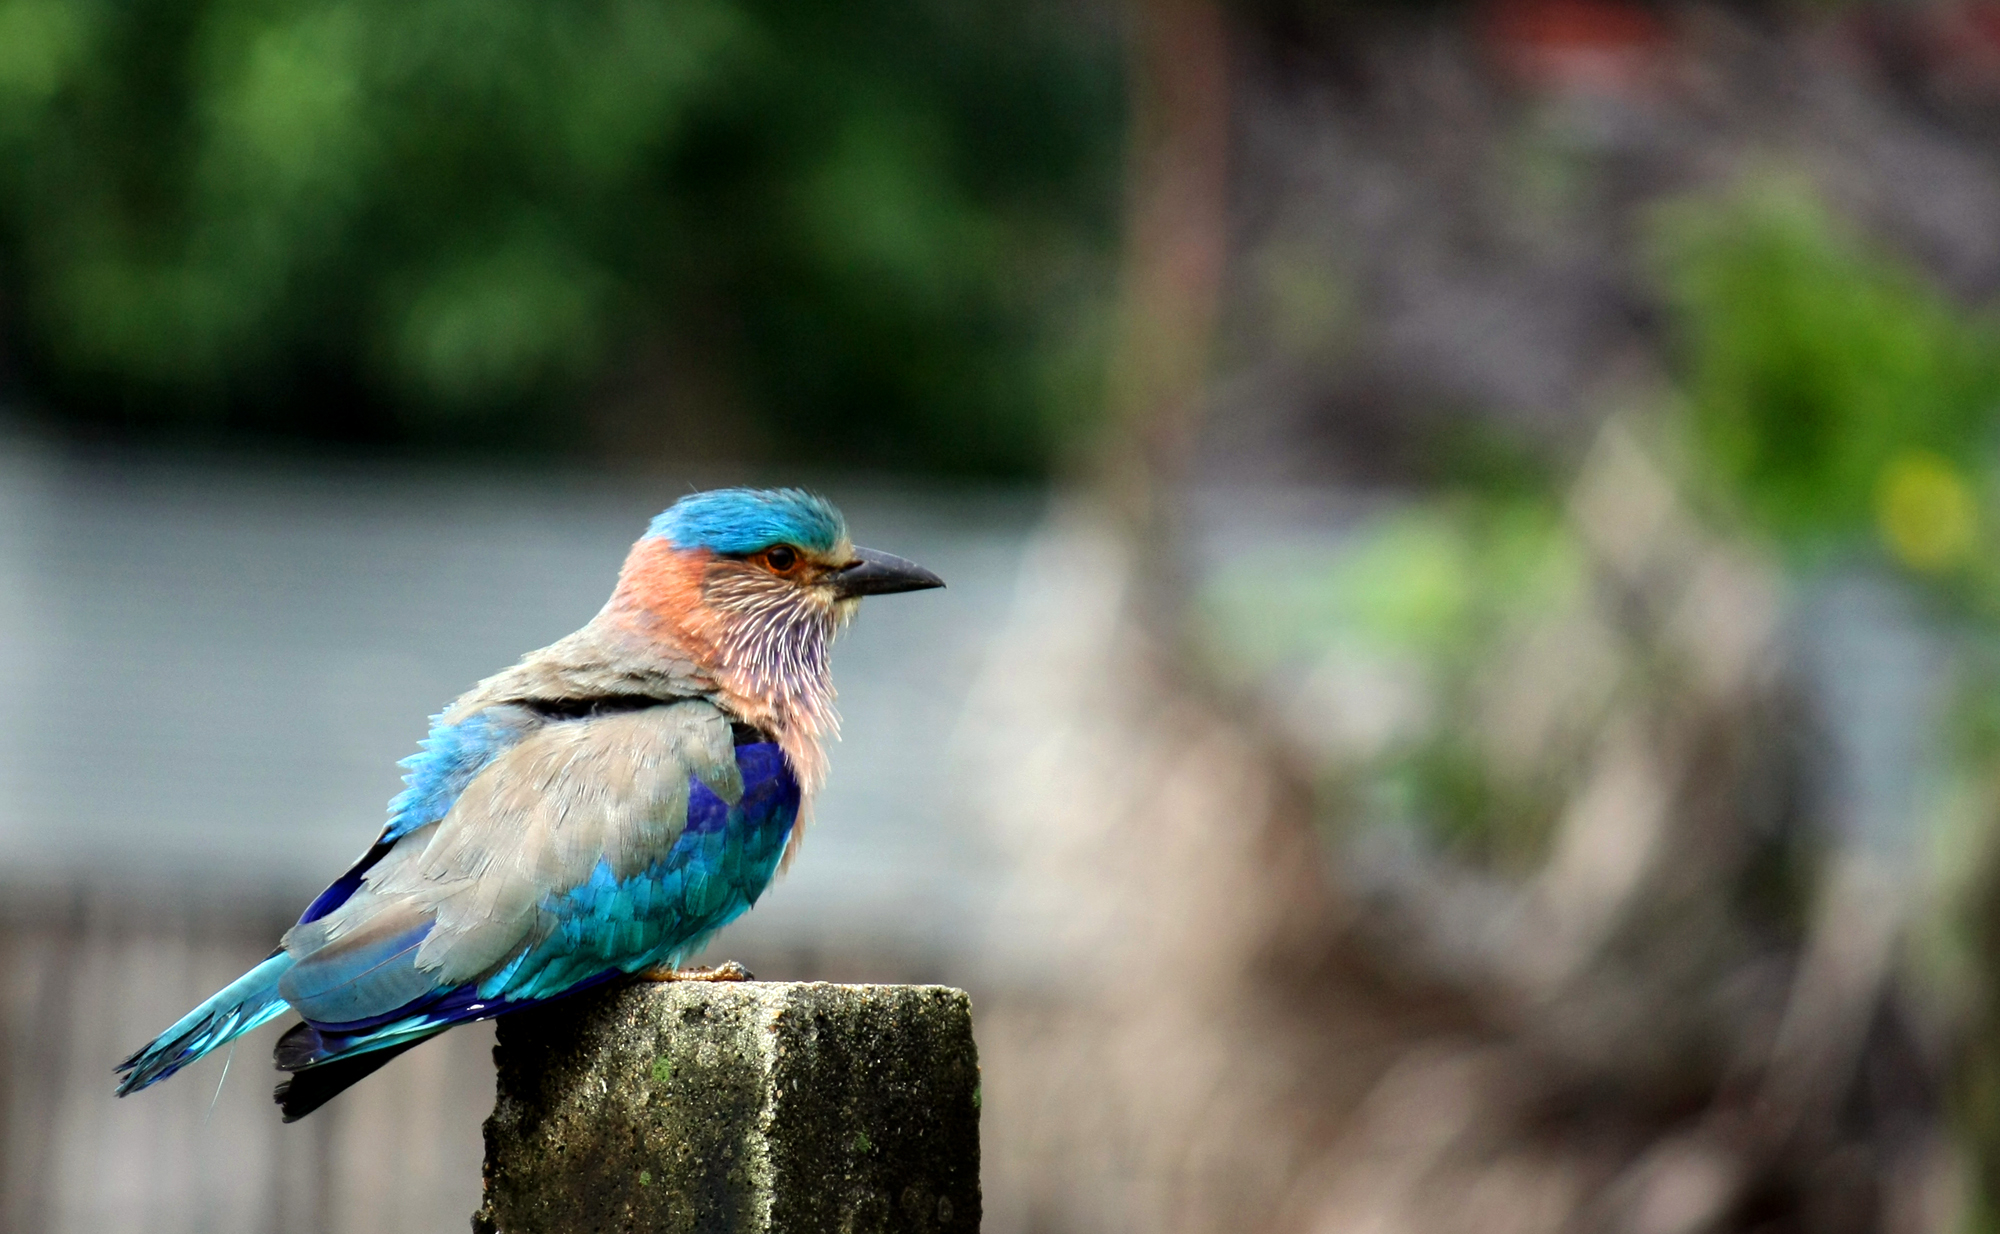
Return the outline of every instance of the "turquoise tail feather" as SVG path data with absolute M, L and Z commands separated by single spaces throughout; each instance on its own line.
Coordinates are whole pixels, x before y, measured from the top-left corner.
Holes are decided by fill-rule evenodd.
M 122 1097 L 169 1076 L 218 1047 L 284 1013 L 289 1005 L 277 990 L 279 978 L 293 965 L 292 957 L 281 949 L 201 1004 L 115 1068 L 122 1076 L 116 1092 Z

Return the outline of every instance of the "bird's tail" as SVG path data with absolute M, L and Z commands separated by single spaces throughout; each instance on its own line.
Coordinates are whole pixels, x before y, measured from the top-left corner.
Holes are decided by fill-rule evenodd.
M 277 1086 L 274 1096 L 286 1123 L 297 1121 L 406 1051 L 453 1026 L 453 1019 L 439 1020 L 416 1014 L 358 1032 L 344 1033 L 324 1029 L 308 1021 L 297 1024 L 282 1035 L 273 1050 L 277 1069 L 292 1074 Z
M 278 992 L 278 980 L 293 964 L 290 954 L 280 949 L 176 1022 L 146 1046 L 118 1065 L 121 1076 L 116 1093 L 121 1097 L 171 1075 L 216 1048 L 284 1013 L 288 1004 Z

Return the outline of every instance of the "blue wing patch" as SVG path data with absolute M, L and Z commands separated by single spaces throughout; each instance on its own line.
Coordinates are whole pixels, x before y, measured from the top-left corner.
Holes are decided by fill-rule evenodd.
M 481 995 L 489 998 L 548 999 L 607 969 L 628 973 L 666 963 L 678 963 L 700 950 L 714 934 L 753 905 L 771 881 L 797 817 L 801 789 L 777 745 L 761 743 L 736 747 L 736 760 L 744 782 L 744 796 L 732 807 L 698 781 L 693 781 L 686 826 L 663 860 L 621 882 L 602 861 L 583 885 L 544 900 L 542 908 L 556 919 L 556 929 L 536 946 L 478 984 Z

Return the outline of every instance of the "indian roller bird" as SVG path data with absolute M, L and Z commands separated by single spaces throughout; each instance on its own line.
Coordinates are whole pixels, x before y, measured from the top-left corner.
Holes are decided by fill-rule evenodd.
M 636 975 L 665 979 L 757 900 L 798 843 L 800 811 L 825 776 L 823 742 L 837 726 L 828 645 L 867 596 L 942 587 L 939 577 L 907 560 L 852 545 L 841 513 L 823 498 L 797 490 L 726 489 L 689 495 L 655 518 L 629 552 L 609 601 L 584 627 L 478 684 L 435 717 L 373 846 L 312 901 L 273 953 L 119 1064 L 121 1097 L 154 1083 L 290 1009 L 303 1017 L 275 1045 L 284 1121 L 301 1118 L 400 1053 L 458 1024 L 487 1019 Z

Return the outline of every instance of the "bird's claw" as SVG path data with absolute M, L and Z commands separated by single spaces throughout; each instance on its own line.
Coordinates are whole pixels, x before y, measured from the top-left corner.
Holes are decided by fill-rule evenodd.
M 662 966 L 642 971 L 640 976 L 646 980 L 658 982 L 687 981 L 699 981 L 720 982 L 754 980 L 752 974 L 737 961 L 729 961 L 715 967 L 700 966 L 682 969 L 676 969 L 670 966 Z

